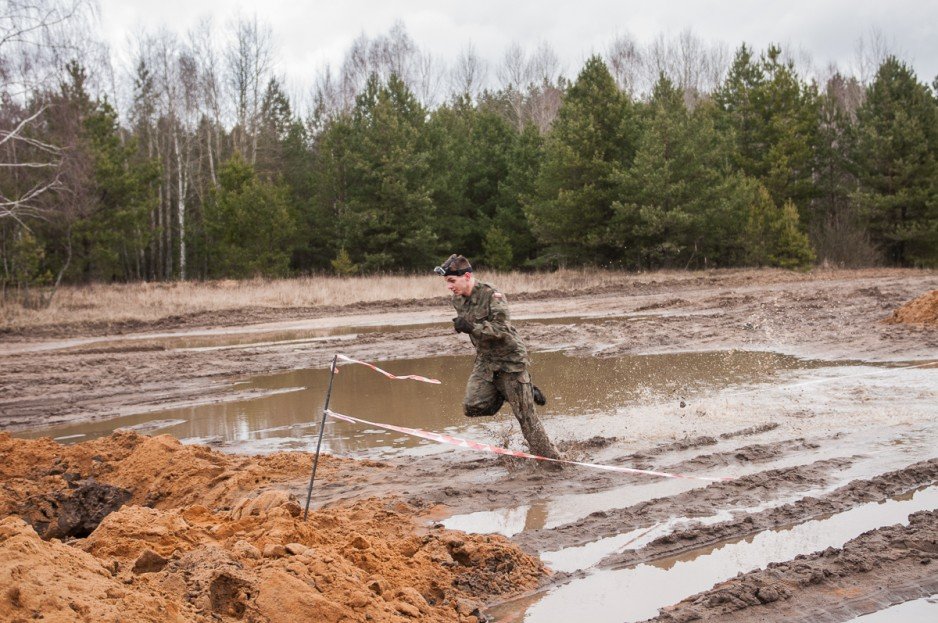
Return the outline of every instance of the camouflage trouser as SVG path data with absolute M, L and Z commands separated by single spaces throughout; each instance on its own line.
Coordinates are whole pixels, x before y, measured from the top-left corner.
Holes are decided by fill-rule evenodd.
M 532 453 L 550 458 L 561 458 L 559 453 L 549 439 L 536 413 L 530 376 L 527 370 L 519 372 L 488 372 L 484 367 L 476 365 L 468 381 L 463 406 L 467 417 L 491 416 L 498 412 L 507 399 L 521 427 L 522 433 Z

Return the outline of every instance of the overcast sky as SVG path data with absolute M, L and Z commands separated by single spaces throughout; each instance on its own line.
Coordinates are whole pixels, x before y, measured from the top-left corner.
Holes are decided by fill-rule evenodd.
M 468 44 L 494 67 L 513 41 L 530 50 L 545 40 L 557 51 L 567 76 L 573 78 L 589 55 L 603 52 L 617 35 L 628 33 L 643 45 L 662 33 L 675 35 L 687 27 L 707 42 L 723 41 L 733 50 L 744 41 L 761 51 L 772 41 L 809 52 L 819 70 L 832 61 L 848 72 L 855 66 L 857 41 L 876 30 L 884 36 L 891 49 L 914 67 L 920 81 L 931 83 L 938 73 L 938 3 L 934 0 L 786 0 L 696 0 L 620 1 L 576 0 L 569 2 L 521 0 L 416 0 L 402 1 L 346 0 L 313 2 L 306 0 L 100 0 L 103 33 L 115 52 L 121 53 L 131 32 L 163 26 L 182 34 L 202 16 L 211 15 L 219 28 L 238 13 L 257 16 L 271 25 L 278 54 L 277 72 L 294 88 L 312 85 L 312 77 L 327 63 L 338 66 L 351 42 L 362 32 L 371 37 L 385 34 L 399 19 L 420 49 L 450 63 Z

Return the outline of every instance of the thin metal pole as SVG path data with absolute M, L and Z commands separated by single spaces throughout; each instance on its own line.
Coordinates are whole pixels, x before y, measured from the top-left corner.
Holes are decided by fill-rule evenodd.
M 313 487 L 319 459 L 322 440 L 327 417 L 337 362 L 337 355 L 335 355 L 331 364 L 329 382 L 323 410 L 314 460 L 305 508 L 303 521 L 307 519 Z

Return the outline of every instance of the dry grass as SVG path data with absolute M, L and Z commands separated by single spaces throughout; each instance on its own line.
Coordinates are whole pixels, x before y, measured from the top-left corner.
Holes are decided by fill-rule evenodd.
M 441 279 L 433 274 L 416 276 L 331 277 L 321 276 L 276 280 L 259 279 L 236 281 L 145 283 L 61 287 L 49 309 L 36 310 L 0 301 L 0 328 L 25 329 L 84 323 L 152 322 L 174 316 L 252 308 L 284 309 L 350 305 L 364 302 L 429 299 L 447 295 Z M 846 278 L 850 279 L 908 275 L 935 275 L 935 270 L 893 269 L 886 268 L 854 269 L 817 268 L 807 273 L 795 273 L 773 269 L 723 269 L 698 272 L 666 271 L 635 273 L 597 269 L 565 269 L 550 273 L 478 272 L 479 279 L 496 285 L 510 296 L 524 292 L 553 291 L 573 291 L 618 284 L 669 283 L 673 287 L 708 274 L 737 283 Z
M 48 309 L 38 310 L 26 309 L 17 304 L 0 305 L 0 318 L 4 326 L 14 328 L 46 326 L 68 323 L 140 321 L 149 322 L 172 316 L 256 307 L 283 309 L 341 305 L 398 299 L 429 299 L 447 294 L 441 279 L 434 275 L 419 276 L 332 277 L 322 276 L 276 280 L 259 279 L 236 281 L 146 283 L 73 286 L 61 288 Z M 506 292 L 513 293 L 549 290 L 578 290 L 636 279 L 636 275 L 620 272 L 593 270 L 562 270 L 557 272 L 536 274 L 514 272 L 502 273 L 479 273 L 479 279 L 496 284 Z

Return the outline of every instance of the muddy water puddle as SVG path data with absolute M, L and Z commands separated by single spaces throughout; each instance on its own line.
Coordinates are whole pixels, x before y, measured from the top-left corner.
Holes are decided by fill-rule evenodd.
M 768 499 L 754 507 L 729 508 L 714 517 L 695 517 L 694 521 L 708 524 L 731 519 L 730 511 L 741 513 L 755 513 L 796 501 L 805 496 L 822 496 L 856 479 L 867 479 L 934 456 L 934 449 L 938 443 L 938 424 L 928 423 L 912 430 L 904 426 L 857 430 L 821 438 L 814 438 L 810 448 L 782 455 L 770 461 L 710 468 L 695 472 L 699 475 L 740 477 L 769 470 L 776 470 L 805 465 L 818 461 L 848 457 L 851 463 L 831 474 L 826 485 Z M 647 482 L 632 483 L 605 488 L 594 492 L 585 491 L 555 495 L 548 500 L 538 500 L 514 506 L 454 515 L 440 521 L 448 528 L 480 533 L 496 533 L 510 537 L 527 530 L 553 528 L 582 519 L 591 513 L 629 507 L 644 502 L 676 495 L 690 490 L 707 486 L 708 482 L 699 480 L 650 478 Z M 585 568 L 591 556 L 611 554 L 622 539 L 630 539 L 635 535 L 630 533 L 596 541 L 565 553 L 566 557 L 579 560 L 575 569 Z M 697 455 L 725 450 L 741 443 L 737 438 L 714 444 L 668 454 L 654 465 L 655 469 L 665 469 L 675 458 L 687 456 L 690 451 Z M 657 526 L 649 535 L 638 540 L 641 544 L 666 534 L 685 523 L 679 517 Z M 576 551 L 583 551 L 583 556 L 578 559 Z
M 677 602 L 736 574 L 764 567 L 770 563 L 788 560 L 799 554 L 823 550 L 828 547 L 842 547 L 845 542 L 868 530 L 887 525 L 907 522 L 908 515 L 914 512 L 938 508 L 938 487 L 930 487 L 885 502 L 864 504 L 826 518 L 806 522 L 778 530 L 767 531 L 742 539 L 730 541 L 649 563 L 618 570 L 598 571 L 542 594 L 530 596 L 494 607 L 489 613 L 496 621 L 524 621 L 528 623 L 565 623 L 571 620 L 586 620 L 596 623 L 644 620 L 655 615 L 660 608 Z M 564 550 L 542 556 L 548 564 L 571 569 L 571 559 Z M 626 541 L 620 548 L 632 545 Z
M 613 413 L 627 406 L 645 402 L 677 401 L 695 394 L 723 388 L 769 382 L 788 372 L 817 368 L 829 364 L 765 352 L 729 351 L 598 358 L 570 357 L 555 351 L 534 354 L 533 379 L 548 395 L 548 405 L 539 411 L 547 421 L 560 417 L 565 423 L 560 433 L 577 438 L 591 437 L 588 414 Z M 327 362 L 322 362 L 323 367 L 252 378 L 233 385 L 231 395 L 222 402 L 134 415 L 98 422 L 70 425 L 21 433 L 26 437 L 51 436 L 66 442 L 102 436 L 120 427 L 171 434 L 182 439 L 236 446 L 240 452 L 306 448 L 318 428 L 328 377 Z M 378 365 L 397 375 L 417 374 L 441 380 L 441 385 L 389 380 L 360 365 L 342 365 L 336 378 L 331 409 L 377 422 L 459 434 L 498 443 L 514 420 L 506 406 L 497 417 L 474 420 L 463 417 L 461 405 L 465 384 L 472 366 L 472 358 L 451 356 L 382 362 Z M 360 455 L 388 454 L 421 446 L 424 442 L 397 434 L 330 420 L 324 441 L 327 452 Z M 626 430 L 630 422 L 623 420 L 617 426 Z M 516 425 L 512 437 L 519 437 Z
M 892 606 L 877 612 L 861 616 L 851 620 L 851 623 L 933 623 L 938 620 L 938 594 L 929 597 L 913 600 Z

